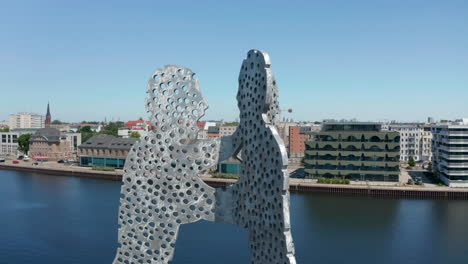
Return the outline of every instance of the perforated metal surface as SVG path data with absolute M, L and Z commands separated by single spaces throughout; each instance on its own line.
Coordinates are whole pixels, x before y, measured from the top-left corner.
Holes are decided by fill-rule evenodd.
M 127 158 L 123 180 L 121 204 L 119 211 L 119 247 L 114 263 L 168 263 L 173 257 L 179 226 L 202 219 L 235 224 L 249 229 L 249 237 L 252 263 L 295 263 L 294 251 L 289 222 L 289 199 L 286 149 L 274 126 L 279 112 L 276 83 L 270 69 L 268 54 L 252 49 L 242 66 L 239 78 L 239 91 L 237 97 L 240 111 L 241 123 L 233 136 L 222 138 L 222 145 L 219 139 L 197 140 L 198 128 L 196 124 L 208 106 L 202 95 L 193 72 L 187 68 L 170 65 L 154 73 L 148 84 L 147 109 L 158 129 L 134 145 Z M 198 176 L 218 163 L 218 153 L 223 160 L 233 155 L 242 156 L 241 175 L 239 182 L 225 189 L 214 189 L 206 185 Z
M 218 220 L 248 228 L 252 263 L 296 263 L 294 256 L 294 248 L 290 228 L 289 203 L 290 205 L 287 165 L 288 165 L 287 154 L 284 144 L 275 127 L 279 113 L 278 100 L 278 91 L 275 80 L 270 68 L 271 64 L 267 53 L 256 50 L 250 50 L 242 65 L 239 76 L 239 88 L 237 96 L 238 105 L 240 112 L 240 124 L 233 136 L 222 139 L 221 160 L 237 153 L 241 154 L 242 162 L 240 180 L 225 191 L 219 190 L 216 195 L 219 205 L 216 209 Z

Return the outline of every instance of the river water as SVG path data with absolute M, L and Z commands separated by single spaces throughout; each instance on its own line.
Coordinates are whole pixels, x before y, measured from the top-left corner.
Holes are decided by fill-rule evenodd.
M 468 201 L 390 199 L 343 196 L 313 193 L 292 193 L 291 198 L 291 219 L 298 263 L 343 264 L 420 264 L 468 264 Z M 112 263 L 117 245 L 117 217 L 119 202 L 120 182 L 70 177 L 51 176 L 33 173 L 0 170 L 0 264 L 38 264 L 97 264 Z M 182 226 L 176 248 L 174 264 L 199 264 L 218 263 L 233 264 L 248 263 L 247 231 L 234 226 L 205 222 Z

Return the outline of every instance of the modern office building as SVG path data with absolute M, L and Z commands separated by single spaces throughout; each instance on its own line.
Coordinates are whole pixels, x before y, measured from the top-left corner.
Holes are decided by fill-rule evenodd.
M 32 113 L 28 113 L 22 112 L 23 113 L 13 114 L 9 116 L 9 125 L 10 129 L 34 128 L 38 129 L 46 127 L 45 126 L 45 116 L 37 114 Z
M 391 131 L 396 131 L 400 133 L 400 160 L 406 162 L 409 160 L 409 157 L 413 157 L 415 161 L 430 161 L 432 157 L 432 137 L 431 128 L 429 125 L 419 124 L 390 124 L 388 129 Z
M 84 143 L 78 146 L 78 153 L 80 164 L 80 166 L 104 167 L 123 168 L 125 164 L 125 160 L 132 146 L 139 139 L 133 138 L 121 138 L 110 135 L 100 134 L 102 135 L 96 135 L 92 137 Z
M 209 126 L 207 130 L 207 134 L 208 138 L 211 138 L 220 137 L 220 127 L 218 126 Z
M 0 156 L 17 156 L 18 152 L 18 139 L 20 134 L 15 132 L 0 132 Z
M 432 132 L 433 136 L 432 143 L 433 154 L 432 159 L 433 163 L 432 168 L 435 174 L 447 185 L 451 187 L 468 187 L 468 119 L 464 119 L 457 122 L 447 124 L 432 126 Z
M 305 162 L 305 168 L 306 178 L 343 178 L 360 181 L 380 181 L 395 182 L 399 181 L 399 172 L 400 136 L 398 132 L 381 130 L 381 124 L 375 123 L 341 122 L 328 122 L 323 124 L 321 132 L 311 132 L 310 140 L 306 141 Z

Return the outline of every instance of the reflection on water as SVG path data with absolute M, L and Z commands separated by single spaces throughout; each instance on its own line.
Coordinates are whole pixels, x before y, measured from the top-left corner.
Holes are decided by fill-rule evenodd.
M 325 193 L 291 194 L 291 219 L 298 263 L 335 263 L 424 264 L 441 263 L 458 264 L 468 264 L 468 201 L 381 199 L 363 197 L 333 196 Z M 0 171 L 0 263 L 37 263 L 41 264 L 72 263 L 111 263 L 117 246 L 117 216 L 120 182 L 78 178 L 41 175 L 23 172 Z M 199 222 L 182 226 L 173 263 L 178 264 L 220 263 L 227 264 L 248 263 L 247 232 L 239 227 L 209 222 Z

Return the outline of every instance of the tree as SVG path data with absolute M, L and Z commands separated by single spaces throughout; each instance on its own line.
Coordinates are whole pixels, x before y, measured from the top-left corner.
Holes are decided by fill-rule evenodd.
M 139 132 L 132 132 L 130 136 L 130 138 L 140 138 L 141 136 Z
M 83 132 L 82 134 L 81 132 L 82 143 L 84 143 L 96 134 L 95 132 L 87 133 L 89 132 Z
M 95 121 L 81 121 L 81 124 L 98 124 L 101 122 Z
M 116 121 L 118 122 L 111 122 L 106 126 L 105 126 L 101 132 L 101 134 L 106 134 L 116 136 L 118 136 L 118 129 L 124 125 L 124 123 L 120 121 Z
M 414 160 L 413 156 L 410 156 L 408 160 L 408 164 L 410 167 L 414 167 L 416 165 L 416 161 Z
M 3 127 L 5 128 L 0 128 L 0 132 L 8 132 L 11 130 L 7 127 Z
M 29 150 L 29 142 L 31 135 L 32 134 L 23 134 L 18 137 L 18 150 L 22 151 L 23 153 L 27 154 Z
M 238 126 L 239 124 L 239 122 L 226 122 L 222 125 L 225 126 Z
M 52 124 L 57 125 L 59 125 L 66 124 L 66 123 L 59 120 L 54 120 L 53 119 Z
M 82 126 L 84 127 L 80 127 L 77 131 L 79 133 L 91 133 L 93 132 L 91 128 L 91 126 Z
M 79 133 L 81 133 L 82 142 L 84 143 L 85 142 L 89 139 L 96 134 L 96 133 L 92 131 L 91 126 L 82 126 L 84 127 L 80 127 L 77 131 Z

